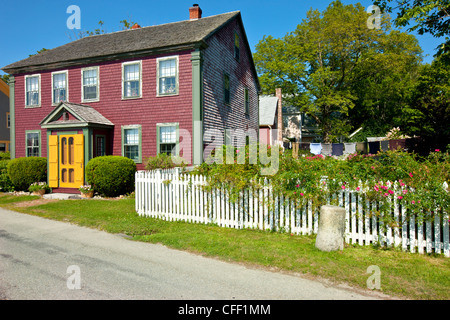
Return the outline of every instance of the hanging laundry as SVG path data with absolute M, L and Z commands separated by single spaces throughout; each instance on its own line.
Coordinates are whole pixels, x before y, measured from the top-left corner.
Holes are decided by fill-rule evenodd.
M 322 143 L 321 145 L 322 149 L 321 154 L 328 156 L 330 156 L 332 153 L 332 147 L 331 143 Z
M 367 146 L 367 142 L 357 142 L 356 145 L 356 151 L 363 154 L 366 154 L 368 149 Z
M 316 155 L 320 154 L 322 149 L 321 143 L 310 143 L 310 152 Z
M 369 150 L 369 154 L 377 154 L 380 150 L 380 141 L 370 141 L 372 142 L 368 142 Z
M 405 150 L 406 146 L 406 139 L 394 139 L 389 141 L 389 148 L 391 151 L 395 151 L 399 149 L 403 151 Z
M 387 140 L 382 140 L 380 143 L 380 147 L 382 151 L 388 151 L 389 149 L 389 141 Z
M 332 146 L 332 155 L 335 156 L 339 156 L 343 155 L 344 144 L 342 143 L 333 143 Z
M 352 154 L 356 152 L 356 143 L 344 143 L 344 154 Z

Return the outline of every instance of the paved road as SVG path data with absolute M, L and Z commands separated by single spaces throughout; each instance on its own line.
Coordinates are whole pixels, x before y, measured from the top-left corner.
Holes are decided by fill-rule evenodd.
M 169 249 L 161 245 L 135 242 L 108 233 L 5 210 L 0 208 L 0 299 L 22 300 L 57 299 L 95 299 L 171 299 L 175 300 L 194 299 L 226 300 L 233 299 L 253 300 L 330 299 L 373 299 L 373 296 L 364 295 L 346 289 L 333 287 L 293 275 L 289 275 L 249 268 L 238 264 L 228 263 L 176 250 Z

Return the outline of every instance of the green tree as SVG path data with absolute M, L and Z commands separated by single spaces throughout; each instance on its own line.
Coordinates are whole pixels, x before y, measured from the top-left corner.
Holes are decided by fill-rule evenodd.
M 411 134 L 418 135 L 424 140 L 422 144 L 427 149 L 423 152 L 433 151 L 436 149 L 444 150 L 450 143 L 450 71 L 446 62 L 449 59 L 444 54 L 434 59 L 432 63 L 424 66 L 417 83 L 411 96 L 411 107 L 417 111 L 417 117 L 411 120 L 406 130 Z
M 381 110 L 394 107 L 404 93 L 397 94 L 397 100 L 388 98 L 393 95 L 387 88 L 395 82 L 411 76 L 410 66 L 418 67 L 421 60 L 420 49 L 414 36 L 392 31 L 389 22 L 385 19 L 381 20 L 380 29 L 369 29 L 367 23 L 369 15 L 361 5 L 344 5 L 339 1 L 333 1 L 323 13 L 311 9 L 296 30 L 279 39 L 268 36 L 258 43 L 254 57 L 264 94 L 272 93 L 276 87 L 281 87 L 286 95 L 285 101 L 297 107 L 315 120 L 321 131 L 323 141 L 330 142 L 362 124 L 368 119 L 379 118 L 376 106 Z M 400 90 L 402 84 L 396 84 L 395 89 Z M 384 75 L 393 75 L 388 79 L 384 79 Z M 367 116 L 369 110 L 374 112 Z
M 448 0 L 396 0 L 394 6 L 390 5 L 394 0 L 376 0 L 375 3 L 377 5 L 383 10 L 390 13 L 397 9 L 397 15 L 394 21 L 396 26 L 403 27 L 410 26 L 407 31 L 417 31 L 420 35 L 428 33 L 436 37 L 445 37 L 445 41 L 437 48 L 438 50 L 437 55 L 441 55 L 450 51 L 450 40 L 448 37 L 449 33 L 450 1 Z

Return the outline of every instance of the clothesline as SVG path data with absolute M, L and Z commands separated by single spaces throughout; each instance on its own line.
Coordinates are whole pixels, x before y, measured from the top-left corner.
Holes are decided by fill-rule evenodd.
M 385 140 L 362 142 L 340 143 L 300 143 L 298 148 L 305 150 L 309 150 L 313 154 L 317 155 L 320 154 L 328 156 L 339 156 L 356 153 L 357 152 L 364 153 L 375 154 L 380 151 L 386 151 L 390 150 L 393 151 L 399 148 L 403 150 L 407 149 L 407 139 L 397 139 L 395 140 Z

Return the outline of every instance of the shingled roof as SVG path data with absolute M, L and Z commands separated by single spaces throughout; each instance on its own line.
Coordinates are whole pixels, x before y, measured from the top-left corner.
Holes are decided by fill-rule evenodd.
M 190 48 L 200 45 L 218 30 L 234 18 L 241 15 L 238 11 L 193 20 L 189 20 L 110 33 L 85 37 L 20 61 L 11 64 L 1 69 L 7 73 L 13 74 L 54 69 L 58 68 L 121 58 L 128 56 L 136 56 L 165 51 L 171 51 Z

